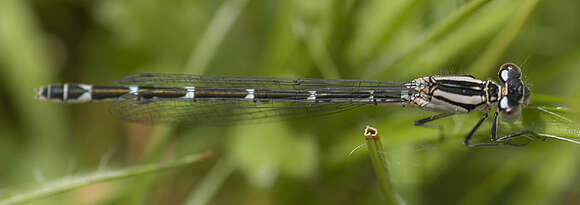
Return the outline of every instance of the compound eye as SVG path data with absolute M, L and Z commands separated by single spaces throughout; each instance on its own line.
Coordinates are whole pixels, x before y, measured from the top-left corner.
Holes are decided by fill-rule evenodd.
M 500 68 L 499 73 L 498 71 L 499 79 L 500 79 L 502 83 L 506 83 L 509 79 L 514 78 L 515 78 L 519 79 L 521 75 L 521 69 L 516 65 L 512 63 L 504 63 Z
M 521 113 L 521 106 L 517 106 L 515 107 L 510 108 L 507 110 L 505 110 L 501 112 L 502 120 L 509 122 L 515 121 L 520 115 Z
M 519 116 L 521 112 L 521 107 L 520 105 L 514 106 L 510 106 L 509 104 L 509 100 L 507 96 L 503 96 L 499 102 L 498 107 L 501 112 L 502 119 L 505 121 L 510 122 L 516 120 Z
M 503 112 L 507 110 L 509 107 L 508 101 L 508 97 L 506 96 L 504 96 L 504 98 L 503 96 L 499 102 L 499 106 L 498 104 L 499 109 Z

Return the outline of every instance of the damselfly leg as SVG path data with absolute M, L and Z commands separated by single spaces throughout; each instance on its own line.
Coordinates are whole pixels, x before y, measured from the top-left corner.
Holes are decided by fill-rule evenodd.
M 534 132 L 529 130 L 514 134 L 504 136 L 497 138 L 498 116 L 498 112 L 495 112 L 492 124 L 491 131 L 491 142 L 483 143 L 475 143 L 469 142 L 475 133 L 489 116 L 489 112 L 486 112 L 479 121 L 476 125 L 465 138 L 464 143 L 467 146 L 473 147 L 478 146 L 495 146 L 499 145 L 520 146 L 524 146 L 530 143 L 534 139 L 530 137 L 530 135 L 534 137 L 541 137 Z M 510 140 L 519 137 L 526 137 L 527 141 L 523 143 L 511 143 Z
M 417 126 L 421 126 L 428 127 L 437 128 L 441 127 L 441 125 L 425 124 L 427 123 L 436 120 L 451 116 L 455 114 L 456 113 L 442 113 L 440 114 L 434 115 L 426 118 L 414 121 L 414 125 Z
M 519 133 L 498 137 L 497 138 L 498 118 L 499 113 L 495 111 L 492 123 L 491 132 L 491 142 L 475 143 L 471 142 L 471 139 L 475 133 L 485 121 L 489 118 L 489 114 L 485 113 L 475 126 L 469 133 L 465 138 L 464 144 L 471 147 L 482 146 L 495 146 L 499 145 L 520 146 L 525 146 L 530 142 L 535 139 L 529 136 L 538 137 L 541 137 L 532 131 L 524 131 Z M 443 140 L 442 132 L 443 134 L 442 125 L 438 124 L 427 124 L 427 123 L 440 119 L 454 115 L 454 113 L 440 113 L 442 114 L 433 115 L 429 117 L 415 121 L 414 122 L 414 126 L 419 126 L 432 128 L 436 128 L 440 130 L 441 138 Z M 513 143 L 509 141 L 519 137 L 526 137 L 527 141 L 523 143 Z
M 526 145 L 535 138 L 539 139 L 543 141 L 547 138 L 541 136 L 530 130 L 523 131 L 519 133 L 503 136 L 498 138 L 497 135 L 497 128 L 499 123 L 498 118 L 499 112 L 495 111 L 494 117 L 491 130 L 491 136 L 492 134 L 491 140 L 494 141 L 503 141 L 508 140 L 519 137 L 526 137 L 529 141 L 522 145 Z
M 417 126 L 425 127 L 434 128 L 439 130 L 439 141 L 441 142 L 444 140 L 443 129 L 442 125 L 438 124 L 425 124 L 427 123 L 436 120 L 451 116 L 455 114 L 456 113 L 440 113 L 442 114 L 433 115 L 429 117 L 422 119 L 414 121 L 414 125 Z

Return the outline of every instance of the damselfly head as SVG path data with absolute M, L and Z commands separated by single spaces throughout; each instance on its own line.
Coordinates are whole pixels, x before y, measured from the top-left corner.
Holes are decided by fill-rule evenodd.
M 530 91 L 524 84 L 521 78 L 521 69 L 516 65 L 512 63 L 506 63 L 501 66 L 498 74 L 501 82 L 502 83 L 500 97 L 498 107 L 502 115 L 502 119 L 508 121 L 512 121 L 518 118 L 521 112 L 521 109 L 528 104 L 530 96 Z

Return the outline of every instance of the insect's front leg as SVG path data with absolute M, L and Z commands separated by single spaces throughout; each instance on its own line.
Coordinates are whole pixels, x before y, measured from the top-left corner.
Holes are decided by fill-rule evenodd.
M 478 122 L 475 126 L 468 134 L 465 138 L 464 143 L 467 146 L 473 147 L 480 146 L 489 146 L 506 145 L 503 143 L 471 143 L 470 141 L 472 137 L 475 133 L 480 127 L 483 123 L 489 116 L 489 112 L 486 112 Z M 492 128 L 493 130 L 493 125 Z
M 495 113 L 493 122 L 491 130 L 493 131 L 491 133 L 492 137 L 491 142 L 477 143 L 471 143 L 470 141 L 472 137 L 475 133 L 489 116 L 489 111 L 482 116 L 482 117 L 476 125 L 465 138 L 464 144 L 467 146 L 473 147 L 480 146 L 492 146 L 503 145 L 518 146 L 522 146 L 526 144 L 514 144 L 507 142 L 497 142 L 499 141 L 510 138 L 511 137 L 505 138 L 496 138 L 497 130 L 497 112 Z M 514 136 L 512 137 L 516 137 L 518 136 Z
M 498 112 L 496 111 L 494 115 L 493 122 L 491 130 L 491 140 L 495 142 L 505 141 L 504 144 L 514 146 L 524 146 L 530 143 L 534 139 L 530 137 L 530 135 L 539 139 L 544 140 L 545 140 L 545 138 L 538 135 L 534 132 L 530 130 L 524 131 L 519 133 L 503 136 L 498 138 L 497 136 L 498 118 Z M 517 137 L 521 137 L 521 136 L 525 137 L 529 140 L 527 142 L 520 144 L 514 144 L 509 142 L 509 140 Z

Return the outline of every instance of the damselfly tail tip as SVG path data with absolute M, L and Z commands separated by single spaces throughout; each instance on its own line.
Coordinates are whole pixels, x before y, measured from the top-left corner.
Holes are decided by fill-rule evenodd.
M 47 96 L 47 86 L 42 86 L 44 87 L 40 87 L 35 89 L 36 93 L 36 94 L 35 98 L 40 101 L 48 101 Z

